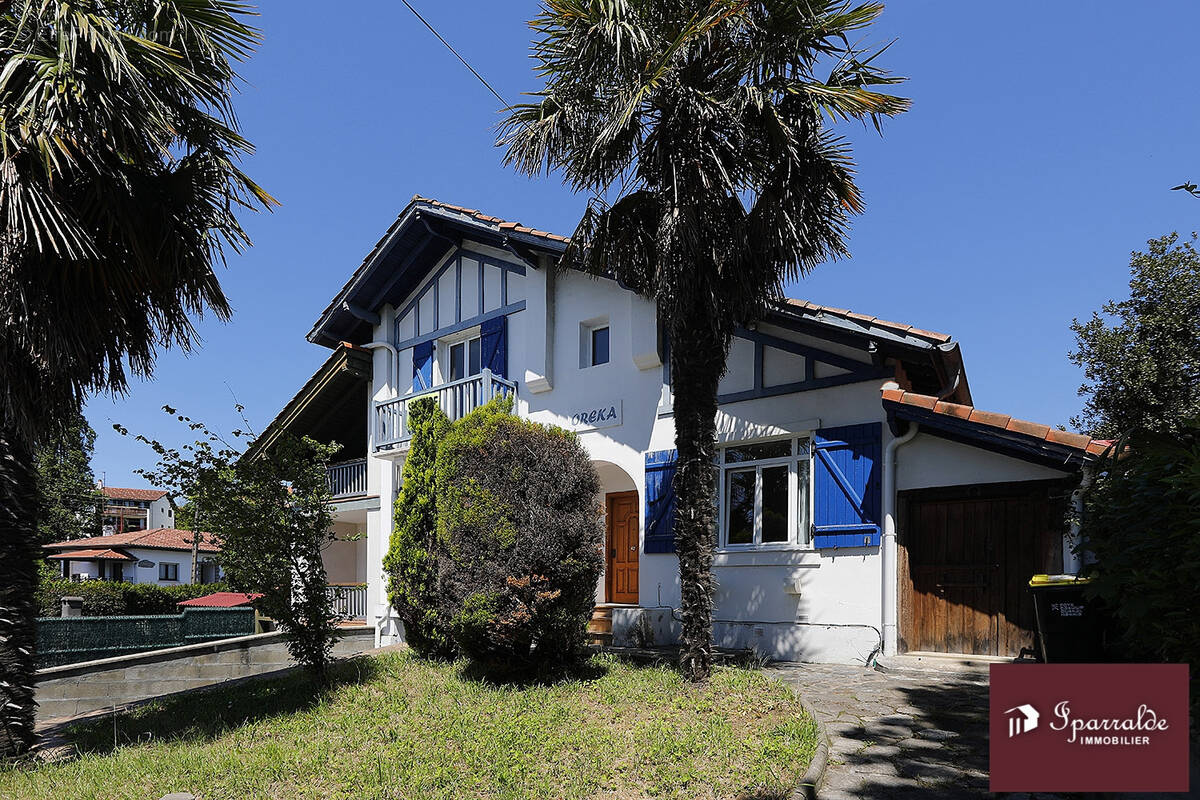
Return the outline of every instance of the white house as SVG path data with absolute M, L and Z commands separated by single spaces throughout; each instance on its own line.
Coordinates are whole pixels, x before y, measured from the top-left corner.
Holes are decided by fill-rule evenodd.
M 1014 656 L 1031 644 L 1032 608 L 1026 581 L 1035 573 L 1076 571 L 1064 515 L 1081 471 L 1104 447 L 1084 437 L 974 409 L 960 348 L 950 336 L 839 309 L 790 300 L 735 338 L 723 381 L 717 422 L 721 445 L 715 641 L 721 646 L 757 648 L 780 659 L 862 663 L 878 652 L 930 651 Z M 616 641 L 668 642 L 678 634 L 679 582 L 672 530 L 673 418 L 666 360 L 668 348 L 687 344 L 663 341 L 654 304 L 610 280 L 553 269 L 567 239 L 450 204 L 415 197 L 318 319 L 308 339 L 332 351 L 327 361 L 266 430 L 261 447 L 285 430 L 343 442 L 345 462 L 330 471 L 337 502 L 337 538 L 326 559 L 332 582 L 364 585 L 362 601 L 382 643 L 403 635 L 388 605 L 382 565 L 408 439 L 405 410 L 413 397 L 432 393 L 454 419 L 498 393 L 513 395 L 517 414 L 577 431 L 601 478 L 607 515 L 607 566 L 595 596 Z
M 146 530 L 156 528 L 171 528 L 174 524 L 174 515 L 165 491 L 156 489 L 127 488 L 106 486 L 102 481 L 97 481 L 97 487 L 105 498 L 102 514 L 102 525 L 104 534 L 111 534 Z
M 192 532 L 170 528 L 155 528 L 65 541 L 44 545 L 48 559 L 61 564 L 62 576 L 74 580 L 100 580 L 135 583 L 153 583 L 166 586 L 192 583 Z M 201 539 L 197 546 L 198 554 L 199 583 L 213 583 L 221 580 L 221 572 L 216 557 L 220 551 L 220 545 L 210 533 L 200 533 Z

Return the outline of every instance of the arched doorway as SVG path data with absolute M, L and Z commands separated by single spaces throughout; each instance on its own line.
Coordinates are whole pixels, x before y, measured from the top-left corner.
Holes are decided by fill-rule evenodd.
M 640 518 L 638 493 L 634 481 L 623 468 L 610 462 L 594 461 L 594 466 L 600 479 L 602 500 L 605 516 L 605 567 L 597 599 L 604 604 L 639 605 L 639 588 Z

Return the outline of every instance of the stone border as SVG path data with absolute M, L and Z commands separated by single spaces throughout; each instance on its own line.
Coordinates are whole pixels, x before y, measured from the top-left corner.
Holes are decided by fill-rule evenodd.
M 39 669 L 36 673 L 37 682 L 71 677 L 101 669 L 112 669 L 121 667 L 155 663 L 203 653 L 215 653 L 243 647 L 251 647 L 261 644 L 266 644 L 283 636 L 280 631 L 226 638 L 200 643 L 109 657 Z
M 809 767 L 794 791 L 792 796 L 793 800 L 816 800 L 823 782 L 828 764 L 829 750 L 829 738 L 827 730 L 814 708 L 807 699 L 800 695 L 796 687 L 787 686 L 799 699 L 802 707 L 814 722 L 817 728 L 818 736 L 818 745 Z

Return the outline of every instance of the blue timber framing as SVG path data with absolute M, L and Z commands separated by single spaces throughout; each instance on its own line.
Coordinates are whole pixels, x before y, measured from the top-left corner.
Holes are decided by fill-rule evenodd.
M 806 391 L 890 377 L 893 372 L 886 368 L 862 362 L 837 354 L 761 332 L 739 328 L 734 332 L 737 337 L 751 341 L 754 345 L 753 388 L 719 395 L 718 404 L 725 404 Z M 768 386 L 764 383 L 764 347 L 771 347 L 805 357 L 804 380 Z M 818 361 L 849 371 L 845 374 L 817 378 L 814 364 Z

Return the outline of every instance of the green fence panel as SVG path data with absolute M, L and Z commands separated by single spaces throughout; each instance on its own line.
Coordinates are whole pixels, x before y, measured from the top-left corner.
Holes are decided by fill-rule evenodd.
M 38 619 L 37 656 L 38 666 L 42 668 L 156 650 L 250 634 L 254 633 L 254 611 L 250 608 L 189 608 L 179 615 L 118 616 L 102 617 L 53 617 Z

